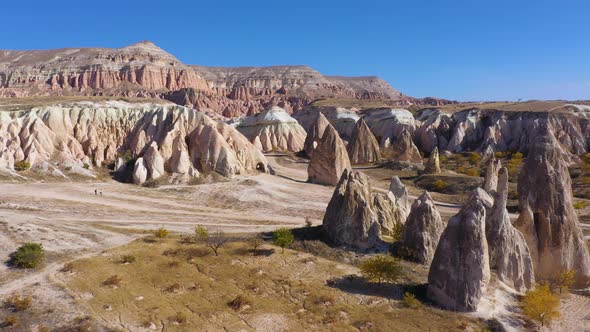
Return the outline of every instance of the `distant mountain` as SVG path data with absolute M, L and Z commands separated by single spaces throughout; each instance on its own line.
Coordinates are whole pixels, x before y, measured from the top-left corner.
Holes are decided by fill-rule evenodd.
M 144 41 L 118 49 L 102 48 L 73 48 L 31 51 L 0 51 L 0 97 L 59 96 L 77 95 L 143 97 L 167 99 L 182 105 L 190 106 L 228 117 L 256 113 L 275 104 L 291 112 L 299 110 L 318 99 L 335 98 L 386 100 L 388 105 L 409 105 L 417 103 L 440 104 L 442 100 L 434 98 L 425 101 L 406 96 L 378 77 L 341 77 L 325 76 L 308 66 L 230 67 L 208 67 L 187 65 L 149 41 Z

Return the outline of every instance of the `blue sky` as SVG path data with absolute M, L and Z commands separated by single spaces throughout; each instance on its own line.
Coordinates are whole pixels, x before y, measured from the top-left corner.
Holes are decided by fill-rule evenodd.
M 590 99 L 590 1 L 546 0 L 382 1 L 307 1 L 142 1 L 122 0 L 84 1 L 56 0 L 20 1 L 4 0 L 0 5 L 0 49 L 39 49 L 88 46 L 119 47 L 143 40 L 150 40 L 176 56 L 185 63 L 222 66 L 294 64 L 306 64 L 328 75 L 378 75 L 404 93 L 417 97 L 432 96 L 461 100 L 572 99 Z

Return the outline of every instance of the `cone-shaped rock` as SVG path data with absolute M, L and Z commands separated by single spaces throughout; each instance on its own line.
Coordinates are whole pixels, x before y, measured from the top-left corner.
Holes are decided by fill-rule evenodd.
M 375 137 L 363 119 L 362 118 L 356 123 L 352 133 L 351 138 L 347 146 L 347 150 L 352 164 L 364 164 L 377 162 L 380 158 L 380 152 L 379 145 Z
M 539 133 L 531 147 L 524 165 L 519 175 L 518 188 L 520 215 L 515 224 L 524 235 L 526 239 L 530 250 L 537 279 L 554 277 L 563 270 L 574 270 L 576 274 L 576 286 L 583 286 L 590 276 L 590 257 L 576 213 L 573 208 L 571 181 L 566 162 L 566 154 L 551 132 L 544 126 L 539 129 Z
M 502 166 L 500 160 L 491 160 L 487 168 L 483 184 L 483 188 L 488 194 L 493 195 L 497 188 L 498 184 L 498 173 Z
M 156 142 L 152 142 L 152 143 L 148 148 L 144 154 L 143 159 L 144 159 L 144 163 L 148 171 L 148 177 L 151 179 L 156 179 L 160 177 L 165 173 L 164 166 L 164 159 L 160 154 L 158 150 L 158 146 Z
M 426 162 L 425 168 L 423 172 L 425 174 L 434 174 L 441 173 L 440 163 L 439 158 L 439 154 L 438 147 L 435 147 L 433 151 L 431 153 L 427 163 Z
M 400 222 L 405 223 L 407 217 L 408 217 L 411 207 L 408 197 L 408 193 L 407 189 L 401 181 L 398 176 L 393 176 L 391 180 L 389 190 L 396 198 L 396 202 L 400 210 L 402 220 Z
M 451 218 L 441 236 L 433 258 L 428 277 L 428 297 L 443 307 L 451 310 L 462 311 L 476 311 L 482 296 L 485 292 L 490 279 L 490 272 L 488 246 L 485 233 L 486 205 L 492 199 L 481 189 L 473 192 L 468 201 L 463 207 L 458 214 Z
M 133 183 L 139 185 L 143 184 L 147 179 L 148 173 L 148 171 L 145 165 L 144 160 L 143 158 L 138 158 L 135 163 L 133 173 L 132 172 Z
M 391 147 L 398 161 L 405 161 L 413 163 L 422 164 L 422 159 L 419 151 L 415 144 L 413 143 L 412 136 L 407 129 L 403 129 L 400 135 L 394 142 Z
M 312 157 L 313 152 L 319 143 L 319 142 L 323 135 L 325 130 L 330 123 L 322 113 L 318 111 L 317 119 L 310 129 L 305 139 L 304 145 L 304 149 L 308 157 Z
M 404 231 L 402 237 L 402 243 L 412 258 L 421 263 L 427 265 L 431 263 L 441 235 L 445 228 L 445 224 L 442 219 L 429 193 L 425 191 L 422 195 L 417 198 L 412 205 L 410 213 L 405 224 Z
M 337 132 L 329 123 L 317 147 L 312 155 L 308 168 L 308 178 L 309 182 L 321 184 L 332 185 L 337 185 L 344 170 L 350 170 L 351 168 L 349 157 L 344 144 Z
M 398 201 L 392 192 L 388 192 L 387 194 L 376 194 L 373 201 L 375 213 L 376 213 L 377 222 L 379 223 L 381 235 L 389 236 L 393 236 L 396 226 L 405 222 L 405 216 L 398 203 Z
M 501 168 L 498 173 L 497 189 L 494 196 L 494 204 L 486 219 L 486 237 L 488 242 L 490 258 L 490 267 L 496 270 L 499 279 L 519 291 L 524 291 L 533 287 L 535 281 L 533 265 L 528 246 L 524 237 L 512 224 L 506 207 L 508 191 L 508 173 L 506 168 Z
M 360 172 L 350 172 L 345 169 L 328 205 L 323 221 L 323 231 L 330 239 L 336 243 L 350 246 L 362 249 L 366 249 L 374 246 L 379 241 L 379 227 L 373 205 L 373 200 L 371 186 L 368 176 Z

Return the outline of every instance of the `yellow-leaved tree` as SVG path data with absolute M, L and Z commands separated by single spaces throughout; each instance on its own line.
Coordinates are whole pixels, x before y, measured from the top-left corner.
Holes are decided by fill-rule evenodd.
M 559 310 L 560 302 L 558 295 L 552 293 L 550 287 L 547 285 L 541 285 L 533 290 L 526 292 L 521 304 L 523 312 L 527 317 L 538 322 L 543 326 L 550 323 L 553 319 L 559 317 L 560 314 Z

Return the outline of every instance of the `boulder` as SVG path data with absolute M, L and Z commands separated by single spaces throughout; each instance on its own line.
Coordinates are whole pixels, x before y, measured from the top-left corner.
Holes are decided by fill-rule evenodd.
M 367 249 L 376 245 L 379 241 L 379 227 L 373 205 L 372 191 L 369 177 L 361 172 L 350 172 L 345 169 L 329 203 L 323 221 L 323 232 L 335 243 L 349 246 L 360 249 Z
M 125 172 L 126 168 L 127 168 L 127 164 L 123 158 L 119 157 L 118 157 L 115 163 L 114 171 L 117 172 L 121 173 Z
M 437 147 L 436 146 L 430 155 L 430 156 L 423 172 L 425 174 L 436 174 L 441 173 L 440 163 L 439 158 L 439 152 Z
M 535 282 L 534 272 L 532 260 L 528 246 L 523 234 L 516 229 L 512 224 L 506 207 L 508 192 L 508 172 L 506 168 L 501 168 L 498 173 L 497 189 L 494 195 L 494 203 L 486 218 L 486 238 L 489 246 L 490 262 L 490 267 L 495 270 L 499 279 L 519 291 L 525 291 L 532 288 Z
M 354 128 L 349 142 L 347 146 L 347 150 L 352 164 L 367 164 L 376 162 L 380 160 L 380 151 L 378 142 L 363 119 L 361 118 L 356 124 Z
M 346 148 L 343 142 L 334 128 L 328 124 L 317 147 L 311 157 L 308 168 L 308 182 L 329 185 L 337 185 L 344 170 L 351 170 L 350 162 Z
M 410 257 L 423 264 L 429 265 L 431 263 L 441 235 L 445 229 L 445 225 L 429 193 L 425 192 L 415 200 L 405 224 L 404 231 L 402 237 L 402 243 Z
M 323 135 L 325 130 L 330 124 L 326 118 L 321 112 L 317 112 L 317 118 L 316 120 L 308 131 L 305 140 L 304 145 L 304 149 L 307 156 L 311 158 L 313 154 L 313 152 L 316 148 Z
M 462 208 L 459 213 L 451 218 L 441 236 L 433 258 L 428 277 L 428 287 L 427 294 L 429 298 L 444 308 L 457 311 L 476 311 L 480 301 L 487 288 L 490 278 L 490 271 L 488 247 L 485 231 L 486 205 L 492 199 L 482 190 L 476 190 L 470 196 L 468 201 Z
M 518 179 L 518 190 L 520 215 L 515 225 L 524 235 L 530 250 L 537 279 L 545 279 L 554 277 L 564 270 L 574 270 L 576 274 L 575 286 L 584 286 L 590 275 L 590 258 L 577 215 L 573 207 L 573 199 L 571 182 L 566 161 L 566 153 L 561 147 L 547 126 L 542 126 L 539 130 L 539 134 L 532 145 Z

